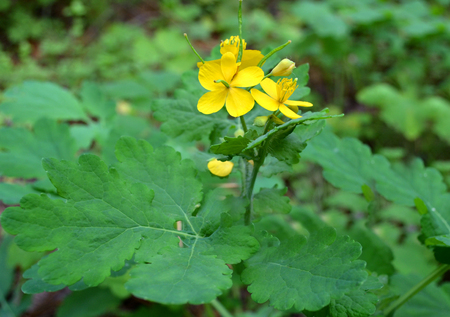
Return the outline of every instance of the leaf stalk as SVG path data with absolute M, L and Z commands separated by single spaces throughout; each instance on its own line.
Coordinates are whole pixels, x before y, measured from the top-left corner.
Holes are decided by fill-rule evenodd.
M 213 299 L 215 300 L 211 301 L 211 305 L 217 310 L 222 317 L 233 317 L 233 315 L 229 312 L 228 311 L 217 299 Z
M 450 264 L 446 264 L 440 266 L 437 268 L 421 281 L 413 287 L 407 292 L 401 296 L 387 307 L 384 312 L 384 315 L 388 316 L 392 316 L 394 312 L 414 296 L 428 285 L 450 269 Z

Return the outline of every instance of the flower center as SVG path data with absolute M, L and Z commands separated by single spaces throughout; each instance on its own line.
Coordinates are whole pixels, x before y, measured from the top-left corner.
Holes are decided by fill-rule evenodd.
M 298 86 L 297 83 L 297 77 L 296 79 L 292 79 L 282 78 L 284 79 L 279 79 L 277 82 L 278 95 L 279 99 L 280 102 L 284 102 L 285 100 L 289 98 Z

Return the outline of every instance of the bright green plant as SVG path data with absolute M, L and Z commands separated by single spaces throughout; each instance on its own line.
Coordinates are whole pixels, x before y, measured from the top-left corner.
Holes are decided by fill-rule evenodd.
M 166 305 L 211 303 L 222 316 L 232 316 L 218 298 L 241 281 L 257 303 L 268 303 L 283 314 L 303 312 L 306 316 L 405 316 L 416 312 L 414 307 L 431 296 L 438 297 L 442 312 L 449 306 L 448 285 L 430 285 L 423 293 L 413 296 L 448 270 L 450 238 L 447 189 L 439 172 L 414 159 L 411 165 L 392 165 L 383 156 L 373 155 L 368 148 L 355 139 L 340 139 L 325 129 L 325 119 L 340 117 L 325 110 L 301 113 L 298 107 L 311 107 L 311 103 L 297 100 L 307 96 L 308 64 L 294 69 L 292 62 L 274 60 L 275 54 L 289 45 L 290 41 L 264 55 L 260 51 L 246 49 L 242 34 L 241 6 L 239 12 L 240 35 L 223 42 L 210 60 L 200 59 L 198 72 L 187 72 L 181 79 L 181 87 L 168 99 L 163 95 L 178 85 L 178 77 L 169 73 L 141 75 L 137 80 L 123 80 L 101 86 L 88 81 L 83 84 L 78 97 L 55 84 L 27 82 L 7 90 L 0 111 L 17 125 L 0 129 L 0 174 L 13 181 L 0 188 L 0 198 L 15 204 L 22 193 L 33 192 L 21 198 L 19 207 L 10 207 L 1 214 L 2 228 L 16 236 L 15 243 L 26 251 L 45 252 L 39 262 L 26 270 L 22 291 L 27 294 L 56 291 L 68 286 L 72 292 L 57 314 L 64 317 L 78 301 L 89 301 L 89 308 L 77 313 L 94 316 L 115 308 L 129 295 Z M 327 181 L 343 191 L 322 201 L 335 209 L 348 208 L 353 215 L 363 209 L 367 216 L 354 217 L 350 222 L 337 210 L 329 210 L 324 218 L 306 205 L 292 206 L 284 188 L 267 177 L 281 173 L 292 174 L 298 166 L 301 158 L 321 164 Z M 422 226 L 420 240 L 435 256 L 433 272 L 424 278 L 401 275 L 400 265 L 392 257 L 401 254 L 374 232 L 382 231 L 383 221 L 415 222 L 408 217 L 395 217 L 398 210 L 407 213 L 415 206 L 419 212 Z M 0 261 L 2 269 L 0 292 L 2 309 L 8 308 L 13 314 L 23 308 L 9 304 L 5 295 L 11 287 L 11 267 Z M 132 115 L 132 111 L 143 110 L 150 106 L 164 136 Z M 144 94 L 148 90 L 161 97 L 149 103 Z M 8 237 L 0 246 L 0 254 L 4 255 L 11 242 Z M 135 110 L 123 100 L 114 105 L 111 98 L 134 100 Z M 210 149 L 205 153 L 189 145 L 193 142 Z M 237 191 L 226 186 L 235 181 L 241 181 Z M 434 304 L 428 302 L 422 306 L 430 312 Z M 403 246 L 414 244 L 408 236 Z M 72 121 L 70 125 L 55 120 Z

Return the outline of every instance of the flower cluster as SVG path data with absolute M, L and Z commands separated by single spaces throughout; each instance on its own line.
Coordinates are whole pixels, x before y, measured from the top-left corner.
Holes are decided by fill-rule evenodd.
M 276 82 L 268 77 L 274 76 L 278 77 L 290 76 L 296 64 L 288 59 L 284 59 L 269 73 L 265 75 L 261 67 L 267 57 L 257 50 L 246 50 L 247 42 L 238 36 L 232 36 L 221 43 L 220 47 L 221 59 L 198 62 L 199 72 L 198 78 L 201 85 L 208 90 L 198 101 L 197 108 L 202 114 L 210 114 L 218 112 L 225 106 L 229 115 L 233 117 L 241 117 L 253 109 L 256 101 L 261 107 L 274 112 L 270 117 L 274 123 L 278 124 L 283 122 L 277 117 L 280 113 L 291 119 L 296 119 L 301 117 L 298 113 L 298 106 L 307 107 L 313 106 L 309 102 L 289 100 L 298 86 L 297 79 L 286 78 L 280 79 Z M 233 167 L 233 163 L 214 160 L 209 162 L 208 167 L 212 174 L 222 177 L 229 176 Z M 256 89 L 260 85 L 263 91 Z

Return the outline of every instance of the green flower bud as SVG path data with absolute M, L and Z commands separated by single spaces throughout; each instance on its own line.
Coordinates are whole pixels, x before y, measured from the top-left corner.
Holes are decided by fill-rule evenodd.
M 244 131 L 241 129 L 239 129 L 235 131 L 234 136 L 237 138 L 239 136 L 243 137 L 244 135 Z
M 280 125 L 286 123 L 280 119 L 276 116 L 272 114 L 271 116 L 270 114 L 270 120 L 274 122 L 275 124 L 279 124 Z
M 269 118 L 268 116 L 259 116 L 255 118 L 254 121 L 253 125 L 260 127 L 263 127 L 266 123 Z
M 271 71 L 272 76 L 289 76 L 292 72 L 295 67 L 295 62 L 292 61 L 288 59 L 283 59 L 283 60 L 279 62 L 277 66 Z

